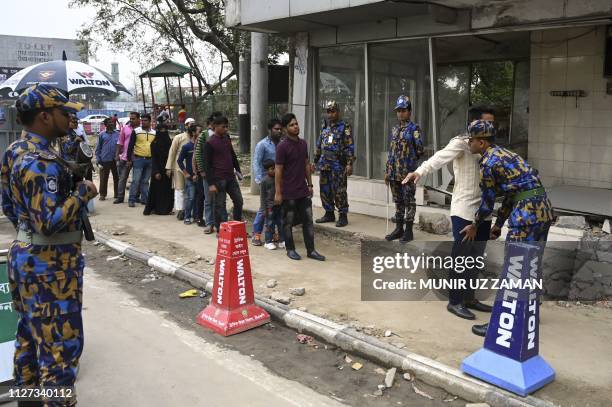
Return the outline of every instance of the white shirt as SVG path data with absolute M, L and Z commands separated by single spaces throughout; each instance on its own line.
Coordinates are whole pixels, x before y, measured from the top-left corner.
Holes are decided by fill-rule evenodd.
M 452 161 L 455 180 L 450 211 L 450 216 L 457 216 L 469 221 L 473 221 L 480 204 L 482 195 L 479 184 L 480 180 L 479 160 L 481 156 L 470 152 L 469 148 L 467 135 L 462 135 L 452 138 L 447 146 L 437 152 L 430 158 L 419 166 L 415 171 L 422 177 L 442 167 Z

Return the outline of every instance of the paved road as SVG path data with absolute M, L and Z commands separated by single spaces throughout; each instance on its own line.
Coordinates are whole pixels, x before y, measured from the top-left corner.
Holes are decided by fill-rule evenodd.
M 104 247 L 85 244 L 86 262 L 84 300 L 85 347 L 77 383 L 79 405 L 112 407 L 119 406 L 149 407 L 182 405 L 198 407 L 235 406 L 335 406 L 346 405 L 375 407 L 416 406 L 461 407 L 465 402 L 419 381 L 407 382 L 398 374 L 393 388 L 385 390 L 383 397 L 372 395 L 383 381 L 385 369 L 356 355 L 348 355 L 351 359 L 362 363 L 364 367 L 358 371 L 352 370 L 343 350 L 316 341 L 311 345 L 302 345 L 296 341 L 296 332 L 275 322 L 225 339 L 194 323 L 195 316 L 208 303 L 208 298 L 179 299 L 177 295 L 191 286 L 167 276 L 152 282 L 141 281 L 152 271 L 142 263 L 118 260 L 115 253 Z M 0 222 L 0 244 L 8 245 L 12 237 L 12 230 Z M 413 385 L 431 395 L 435 400 L 429 400 L 415 393 Z
M 143 406 L 152 407 L 183 406 L 274 406 L 335 407 L 343 404 L 319 394 L 300 383 L 280 377 L 272 373 L 259 362 L 236 351 L 224 349 L 218 345 L 207 341 L 168 319 L 163 312 L 151 310 L 140 305 L 138 301 L 122 290 L 118 284 L 101 278 L 96 270 L 88 268 L 85 286 L 86 295 L 84 303 L 85 348 L 76 385 L 79 405 L 95 407 Z M 11 407 L 18 403 L 4 404 Z

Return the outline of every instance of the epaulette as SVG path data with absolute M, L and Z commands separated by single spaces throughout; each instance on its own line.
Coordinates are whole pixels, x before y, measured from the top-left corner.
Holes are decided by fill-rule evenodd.
M 56 160 L 57 158 L 56 154 L 52 153 L 54 152 L 46 151 L 38 151 L 35 153 L 37 153 L 39 157 L 45 160 L 52 161 Z

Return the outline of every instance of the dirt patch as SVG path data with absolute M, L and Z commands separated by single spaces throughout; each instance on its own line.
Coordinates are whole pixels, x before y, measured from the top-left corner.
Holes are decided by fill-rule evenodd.
M 407 381 L 402 376 L 403 372 L 397 373 L 393 387 L 384 390 L 382 396 L 375 396 L 378 386 L 384 383 L 386 368 L 345 352 L 332 345 L 316 340 L 307 344 L 301 344 L 296 339 L 296 332 L 283 326 L 276 321 L 259 328 L 226 338 L 214 334 L 196 323 L 194 318 L 208 303 L 210 297 L 200 298 L 179 299 L 178 294 L 193 287 L 178 280 L 154 273 L 149 267 L 139 262 L 115 257 L 115 252 L 105 246 L 85 244 L 86 266 L 99 270 L 102 277 L 116 282 L 145 307 L 155 310 L 166 311 L 169 318 L 187 329 L 191 330 L 206 340 L 250 356 L 260 361 L 275 374 L 301 383 L 320 393 L 351 405 L 366 406 L 464 406 L 466 401 L 455 397 L 442 390 L 427 385 L 419 380 Z M 432 396 L 432 400 L 416 393 L 413 388 Z M 351 365 L 357 362 L 364 366 L 358 370 L 352 370 Z M 183 250 L 175 255 L 186 255 L 189 251 Z

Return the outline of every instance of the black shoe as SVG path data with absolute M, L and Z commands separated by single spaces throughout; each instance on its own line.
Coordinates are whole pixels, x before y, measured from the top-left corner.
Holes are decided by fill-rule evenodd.
M 347 225 L 348 225 L 347 213 L 341 213 L 340 212 L 338 221 L 336 223 L 336 227 L 343 227 Z
M 409 242 L 413 240 L 414 240 L 413 229 L 412 231 L 413 226 L 413 222 L 407 222 L 405 228 L 403 235 L 400 239 L 400 242 L 405 243 Z
M 205 227 L 206 225 L 205 221 L 203 220 L 198 220 L 197 222 L 197 226 L 200 227 Z
M 473 325 L 472 327 L 472 331 L 475 335 L 483 337 L 487 336 L 486 335 L 489 324 L 487 323 L 488 324 L 477 325 Z
M 453 305 L 449 303 L 447 306 L 447 310 L 451 313 L 461 318 L 469 320 L 473 320 L 477 317 L 462 304 Z
M 135 203 L 133 202 L 129 202 L 128 205 L 130 207 L 135 207 Z
M 322 223 L 336 222 L 335 221 L 335 216 L 334 212 L 326 211 L 324 216 L 316 220 L 315 222 L 319 224 Z
M 118 199 L 118 198 L 114 200 L 113 203 L 114 204 L 120 204 L 124 202 L 124 200 L 122 199 Z
M 144 216 L 147 216 L 151 215 L 151 211 L 146 211 L 146 209 L 143 213 Z
M 396 223 L 396 228 L 389 234 L 385 236 L 385 240 L 390 241 L 398 239 L 402 237 L 404 233 L 403 225 L 403 221 L 400 221 Z
M 177 219 L 180 221 L 184 220 L 184 212 L 183 210 L 179 210 L 178 212 L 177 210 Z
M 320 254 L 315 250 L 307 254 L 307 257 L 315 260 L 321 261 L 325 261 L 325 256 L 324 256 Z
M 287 255 L 290 259 L 295 260 L 301 260 L 301 256 L 294 250 L 288 250 L 287 253 Z
M 472 300 L 474 301 L 469 301 L 464 304 L 467 308 L 483 312 L 488 312 L 488 313 L 492 312 L 493 308 L 492 306 L 482 303 L 481 302 L 477 300 Z

